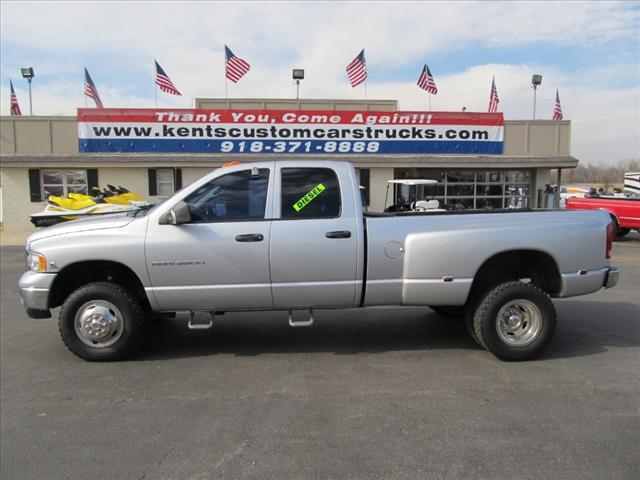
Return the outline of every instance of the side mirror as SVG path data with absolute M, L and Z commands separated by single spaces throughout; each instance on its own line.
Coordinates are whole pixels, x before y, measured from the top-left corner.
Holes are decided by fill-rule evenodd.
M 180 201 L 168 212 L 160 219 L 159 223 L 164 224 L 177 225 L 191 222 L 191 216 L 190 212 L 189 205 L 183 201 Z

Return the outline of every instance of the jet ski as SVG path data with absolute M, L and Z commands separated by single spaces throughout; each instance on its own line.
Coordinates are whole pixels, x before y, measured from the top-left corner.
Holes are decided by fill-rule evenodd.
M 106 189 L 102 190 L 96 187 L 92 187 L 91 194 L 71 193 L 66 197 L 48 196 L 48 205 L 43 211 L 31 215 L 30 220 L 37 227 L 44 227 L 79 218 L 126 212 L 143 208 L 147 208 L 151 205 L 142 197 L 120 186 L 116 187 L 108 184 Z

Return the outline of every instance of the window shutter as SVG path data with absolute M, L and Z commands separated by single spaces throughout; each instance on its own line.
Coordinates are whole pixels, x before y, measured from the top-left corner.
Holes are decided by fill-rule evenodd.
M 149 196 L 156 196 L 157 194 L 157 188 L 156 169 L 148 169 L 148 182 Z
M 40 171 L 37 169 L 29 169 L 28 171 L 30 194 L 30 202 L 41 202 L 42 200 L 41 186 L 40 177 Z
M 93 187 L 99 188 L 98 174 L 98 170 L 96 169 L 87 169 L 87 176 L 88 190 L 90 193 Z
M 179 191 L 182 187 L 182 171 L 180 168 L 176 168 L 174 172 L 174 191 Z

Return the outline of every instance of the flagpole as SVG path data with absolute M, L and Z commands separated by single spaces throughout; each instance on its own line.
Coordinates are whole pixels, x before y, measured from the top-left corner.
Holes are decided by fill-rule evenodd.
M 367 100 L 367 84 L 366 77 L 364 81 L 364 86 L 365 100 Z
M 431 94 L 428 90 L 427 92 L 428 98 L 428 103 L 429 111 L 432 111 L 431 105 L 431 101 L 430 98 Z
M 225 98 L 228 99 L 228 79 L 225 73 Z
M 154 73 L 153 77 L 154 81 L 154 90 L 155 106 L 156 110 L 158 108 L 157 93 L 157 85 L 156 81 L 157 73 L 157 69 L 156 64 L 157 66 L 157 62 L 154 57 Z

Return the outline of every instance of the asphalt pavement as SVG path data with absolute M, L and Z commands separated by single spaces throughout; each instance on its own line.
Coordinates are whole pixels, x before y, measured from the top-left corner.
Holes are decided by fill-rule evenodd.
M 538 361 L 505 364 L 475 345 L 461 325 L 447 320 L 426 308 L 319 311 L 315 327 L 290 329 L 284 313 L 235 313 L 218 317 L 214 329 L 202 332 L 187 331 L 183 318 L 156 322 L 143 349 L 132 360 L 116 363 L 87 363 L 68 352 L 57 334 L 56 320 L 29 320 L 21 309 L 16 283 L 25 266 L 22 247 L 2 247 L 0 331 L 0 475 L 2 479 L 320 479 L 598 479 L 640 479 L 640 236 L 634 232 L 614 246 L 614 264 L 623 268 L 618 287 L 583 297 L 556 301 L 560 324 L 552 345 Z

